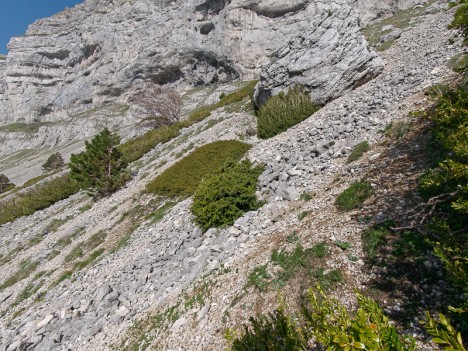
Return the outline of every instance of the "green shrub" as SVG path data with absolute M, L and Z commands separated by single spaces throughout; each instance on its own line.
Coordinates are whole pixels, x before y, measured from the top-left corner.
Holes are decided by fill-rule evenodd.
M 219 227 L 231 224 L 245 212 L 258 208 L 259 204 L 256 197 L 255 190 L 259 175 L 263 172 L 263 168 L 259 167 L 252 168 L 249 161 L 245 160 L 238 164 L 233 162 L 226 165 L 219 172 L 205 178 L 200 184 L 195 191 L 191 210 L 195 218 L 196 223 L 200 225 L 203 229 L 207 229 L 211 227 Z
M 311 212 L 312 211 L 302 211 L 302 212 L 298 214 L 298 219 L 301 221 L 308 216 Z
M 461 30 L 462 33 L 465 39 L 464 43 L 468 45 L 468 3 L 466 3 L 466 0 L 460 0 L 460 2 L 461 6 L 456 11 L 454 19 L 450 26 L 450 28 L 455 28 Z
M 369 182 L 354 182 L 350 187 L 341 193 L 336 199 L 335 204 L 337 208 L 344 211 L 348 211 L 356 208 L 372 195 L 373 189 Z
M 411 351 L 415 349 L 415 343 L 411 337 L 399 335 L 396 329 L 382 311 L 377 303 L 357 292 L 359 307 L 356 312 L 352 314 L 348 312 L 347 308 L 334 299 L 326 296 L 319 288 L 318 294 L 310 289 L 304 307 L 292 315 L 287 315 L 283 306 L 272 313 L 249 319 L 250 325 L 244 325 L 240 332 L 229 330 L 225 335 L 231 346 L 231 351 L 264 351 L 281 350 L 296 351 L 313 349 L 324 350 L 351 351 L 356 350 L 391 351 Z
M 411 127 L 411 123 L 404 121 L 398 121 L 396 122 L 392 122 L 388 125 L 386 126 L 384 130 L 384 134 L 388 137 L 395 139 L 399 139 L 403 137 L 403 136 L 407 134 Z
M 391 222 L 377 225 L 362 232 L 361 236 L 363 248 L 363 250 L 367 257 L 372 260 L 376 257 L 379 248 L 386 243 L 386 239 L 390 233 L 390 227 L 392 224 Z
M 348 249 L 352 247 L 351 243 L 350 243 L 346 241 L 339 240 L 335 240 L 334 243 L 337 247 L 343 250 L 343 251 Z
M 366 153 L 369 149 L 369 143 L 366 141 L 364 141 L 356 145 L 350 155 L 348 156 L 347 163 L 350 163 L 357 160 L 362 157 L 364 153 Z
M 68 175 L 64 175 L 53 179 L 37 186 L 8 200 L 0 202 L 0 225 L 14 220 L 20 217 L 33 214 L 36 211 L 45 208 L 78 192 L 80 188 L 77 183 L 70 179 Z
M 128 179 L 128 175 L 125 171 L 127 164 L 123 161 L 121 152 L 115 148 L 120 143 L 120 138 L 116 133 L 111 133 L 106 128 L 102 132 L 97 135 L 89 142 L 85 142 L 86 150 L 78 155 L 72 154 L 69 165 L 70 169 L 70 178 L 74 180 L 83 188 L 88 189 L 94 195 L 107 195 L 113 193 L 124 185 Z
M 60 153 L 58 152 L 49 156 L 49 157 L 46 161 L 42 166 L 44 170 L 44 171 L 49 172 L 62 168 L 64 165 L 64 161 Z
M 236 351 L 274 351 L 279 350 L 292 351 L 307 350 L 307 340 L 304 339 L 304 335 L 296 325 L 293 319 L 285 314 L 283 310 L 279 309 L 267 315 L 260 315 L 258 318 L 249 318 L 249 325 L 244 325 L 242 332 L 238 333 L 228 331 L 225 335 L 226 339 L 233 344 L 229 350 Z
M 438 314 L 438 318 L 432 318 L 428 311 L 426 314 L 425 328 L 429 335 L 433 337 L 432 341 L 441 346 L 447 351 L 466 351 L 465 347 L 464 349 L 461 333 L 456 331 L 449 320 L 446 316 L 440 313 Z
M 299 123 L 309 117 L 318 110 L 318 106 L 310 100 L 309 96 L 301 86 L 293 86 L 286 94 L 282 92 L 278 95 L 272 97 L 262 106 L 258 112 L 257 121 L 257 133 L 260 138 L 265 139 L 272 137 Z
M 271 257 L 271 262 L 265 265 L 256 267 L 248 276 L 247 281 L 246 288 L 253 286 L 261 291 L 267 291 L 271 286 L 275 289 L 280 289 L 286 286 L 288 282 L 302 272 L 306 271 L 314 281 L 321 284 L 324 288 L 328 289 L 341 282 L 343 278 L 341 272 L 337 269 L 326 274 L 324 269 L 320 267 L 314 270 L 310 268 L 315 267 L 320 263 L 316 259 L 323 259 L 331 252 L 325 243 L 319 243 L 313 247 L 305 249 L 302 245 L 298 244 L 293 250 L 279 249 L 272 250 Z M 271 275 L 269 272 L 268 267 L 270 267 Z
M 11 182 L 7 176 L 3 174 L 0 174 L 0 194 L 4 192 L 8 191 L 15 187 Z
M 122 160 L 126 163 L 130 163 L 139 159 L 145 154 L 154 148 L 157 144 L 167 142 L 180 135 L 179 123 L 171 126 L 163 126 L 153 130 L 149 131 L 142 135 L 132 139 L 118 146 L 117 148 L 122 154 Z
M 200 183 L 202 179 L 221 170 L 222 166 L 227 162 L 235 162 L 241 159 L 250 147 L 249 145 L 238 141 L 230 140 L 226 141 L 218 141 L 201 147 L 197 149 L 190 154 L 173 165 L 152 181 L 147 186 L 147 190 L 160 195 L 173 197 L 178 196 L 187 197 L 192 195 Z
M 443 262 L 449 277 L 455 285 L 461 288 L 468 293 L 468 287 L 466 283 L 468 279 L 468 233 L 466 229 L 468 225 L 468 116 L 468 88 L 463 84 L 456 89 L 441 89 L 434 108 L 421 113 L 423 117 L 431 121 L 432 144 L 431 155 L 437 155 L 436 166 L 426 171 L 420 180 L 419 189 L 421 195 L 427 202 L 428 208 L 437 209 L 437 216 L 431 216 L 428 231 L 436 234 L 436 238 L 432 242 L 435 252 Z M 433 148 L 438 152 L 432 152 Z

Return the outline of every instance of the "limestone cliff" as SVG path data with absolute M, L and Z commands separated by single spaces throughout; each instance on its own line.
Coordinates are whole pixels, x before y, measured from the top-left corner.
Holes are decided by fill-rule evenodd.
M 362 80 L 362 75 L 346 74 L 356 69 L 365 71 L 366 79 L 375 76 L 383 64 L 368 47 L 360 33 L 355 0 L 293 0 L 289 1 L 275 0 L 88 0 L 83 3 L 49 18 L 37 21 L 29 27 L 24 36 L 12 38 L 5 64 L 0 61 L 0 123 L 58 121 L 78 112 L 109 102 L 117 103 L 127 101 L 145 82 L 197 86 L 257 77 L 264 67 L 271 67 L 270 58 L 276 59 L 277 51 L 297 41 L 298 34 L 312 45 L 308 50 L 315 50 L 312 42 L 328 42 L 327 48 L 340 52 L 342 44 L 351 45 L 358 43 L 359 50 L 345 50 L 345 56 L 324 57 L 329 51 L 309 53 L 301 60 L 328 59 L 327 69 L 337 72 L 334 76 L 347 80 L 345 87 L 350 87 Z M 342 92 L 341 81 L 335 81 L 334 86 L 328 86 L 320 95 L 326 98 L 335 97 Z M 343 29 L 333 35 L 323 25 Z

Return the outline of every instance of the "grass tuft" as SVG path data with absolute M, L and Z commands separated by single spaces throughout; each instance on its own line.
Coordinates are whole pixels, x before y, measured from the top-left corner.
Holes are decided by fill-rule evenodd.
M 356 208 L 359 206 L 367 199 L 371 196 L 373 192 L 373 188 L 369 182 L 354 182 L 350 187 L 341 193 L 337 198 L 335 202 L 336 207 L 340 210 L 344 211 L 348 211 Z
M 307 92 L 301 86 L 294 86 L 286 93 L 282 92 L 278 95 L 272 97 L 259 109 L 257 117 L 257 133 L 260 138 L 265 139 L 270 138 L 284 131 L 308 118 L 319 109 L 318 105 L 312 102 Z
M 347 163 L 350 163 L 357 160 L 363 156 L 363 154 L 369 150 L 369 143 L 366 141 L 364 141 L 356 145 L 350 155 L 348 156 Z

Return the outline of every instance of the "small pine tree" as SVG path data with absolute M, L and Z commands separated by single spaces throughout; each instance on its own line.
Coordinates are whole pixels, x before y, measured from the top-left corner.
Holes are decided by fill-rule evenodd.
M 108 129 L 104 129 L 101 133 L 94 137 L 90 142 L 85 142 L 86 150 L 78 155 L 72 154 L 69 165 L 70 169 L 70 177 L 78 183 L 82 188 L 89 189 L 93 195 L 106 195 L 110 194 L 123 186 L 128 179 L 128 175 L 125 171 L 127 164 L 122 159 L 122 155 L 116 147 L 120 142 L 120 137 L 114 133 L 110 133 Z
M 50 155 L 46 162 L 41 167 L 45 170 L 43 171 L 49 172 L 60 168 L 64 166 L 64 161 L 60 153 L 58 152 L 51 155 Z
M 7 191 L 14 187 L 14 186 L 6 175 L 2 174 L 0 174 L 0 193 L 6 192 Z

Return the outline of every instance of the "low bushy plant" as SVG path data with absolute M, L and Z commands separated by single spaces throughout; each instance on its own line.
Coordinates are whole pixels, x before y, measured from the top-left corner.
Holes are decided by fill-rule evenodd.
M 180 130 L 179 123 L 169 126 L 162 126 L 156 129 L 149 131 L 142 135 L 129 140 L 117 147 L 117 148 L 122 154 L 122 160 L 126 163 L 130 163 L 139 159 L 145 154 L 154 148 L 157 144 L 167 142 L 180 135 Z
M 348 156 L 347 163 L 350 163 L 357 160 L 362 157 L 364 153 L 366 153 L 369 149 L 369 144 L 367 141 L 363 141 L 355 146 L 350 155 Z
M 78 192 L 80 188 L 77 183 L 70 179 L 68 175 L 64 175 L 43 183 L 23 193 L 21 193 L 8 200 L 0 202 L 0 225 L 14 220 L 22 216 L 33 214 L 36 211 L 45 208 Z
M 220 171 L 224 164 L 231 161 L 236 162 L 242 158 L 249 149 L 250 145 L 234 140 L 229 140 L 225 141 L 217 141 L 203 146 L 199 148 L 167 169 L 155 179 L 148 184 L 146 189 L 150 192 L 165 196 L 174 197 L 178 196 L 183 197 L 187 197 L 193 194 L 203 178 Z
M 12 184 L 10 180 L 6 175 L 2 174 L 0 174 L 0 194 L 7 191 L 12 190 L 10 189 L 14 188 L 14 184 Z
M 419 228 L 428 239 L 428 243 L 434 248 L 434 252 L 443 263 L 448 278 L 454 286 L 460 289 L 466 296 L 468 291 L 468 199 L 468 90 L 465 81 L 455 88 L 446 88 L 437 90 L 435 107 L 425 111 L 420 114 L 431 122 L 432 141 L 429 145 L 429 152 L 435 165 L 426 171 L 420 180 L 419 190 L 427 206 L 421 221 L 425 225 Z M 466 298 L 456 306 L 462 313 L 450 311 L 451 317 L 465 334 L 468 329 L 468 321 L 467 317 L 468 301 Z
M 461 4 L 459 8 L 457 10 L 453 21 L 450 26 L 450 28 L 452 28 L 459 29 L 462 33 L 465 39 L 464 43 L 468 45 L 468 3 L 464 0 L 460 0 L 459 3 Z
M 49 156 L 49 157 L 46 161 L 42 166 L 42 167 L 44 171 L 49 172 L 56 170 L 64 166 L 64 162 L 63 158 L 59 152 L 58 152 Z
M 390 233 L 390 227 L 393 223 L 389 221 L 385 223 L 377 225 L 362 232 L 361 236 L 363 248 L 363 250 L 367 257 L 371 260 L 375 258 L 377 254 L 379 249 L 386 243 L 386 240 Z
M 294 86 L 286 93 L 282 92 L 279 94 L 270 98 L 260 109 L 257 114 L 257 133 L 260 138 L 265 139 L 270 138 L 282 132 L 299 123 L 309 117 L 319 109 L 318 105 L 312 102 L 307 92 L 301 86 Z
M 364 202 L 368 198 L 373 194 L 373 188 L 369 182 L 353 182 L 346 190 L 339 194 L 335 202 L 337 208 L 344 211 L 348 211 L 356 208 Z
M 259 207 L 259 203 L 257 200 L 255 190 L 259 175 L 263 172 L 263 168 L 259 167 L 253 167 L 247 159 L 239 163 L 232 162 L 225 165 L 219 172 L 205 178 L 200 184 L 195 191 L 191 210 L 195 217 L 195 221 L 204 229 L 215 227 L 219 227 L 231 224 L 244 213 Z
M 444 350 L 449 351 L 466 351 L 465 347 L 463 346 L 463 342 L 462 338 L 461 333 L 456 330 L 452 325 L 449 319 L 443 314 L 439 313 L 437 318 L 432 317 L 429 312 L 426 312 L 426 316 L 425 327 L 426 331 L 433 337 L 432 341 L 437 344 L 441 346 Z
M 410 351 L 415 350 L 415 342 L 410 336 L 400 335 L 395 327 L 384 314 L 377 303 L 361 294 L 357 293 L 359 307 L 355 313 L 348 312 L 347 308 L 336 300 L 327 296 L 318 287 L 318 293 L 310 289 L 303 308 L 290 315 L 285 312 L 285 306 L 281 307 L 272 313 L 249 319 L 250 323 L 245 325 L 240 332 L 229 330 L 225 335 L 226 339 L 230 342 L 232 351 L 260 351 L 283 350 L 294 351 L 314 349 L 321 350 L 351 351 L 355 350 L 394 351 Z

